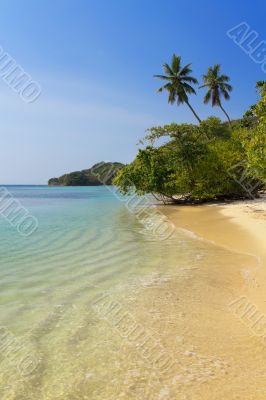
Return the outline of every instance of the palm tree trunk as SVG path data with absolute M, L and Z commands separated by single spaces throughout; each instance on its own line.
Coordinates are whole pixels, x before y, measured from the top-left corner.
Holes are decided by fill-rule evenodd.
M 220 101 L 219 106 L 226 116 L 228 120 L 230 125 L 231 125 L 231 121 L 229 116 L 223 107 L 222 106 Z
M 190 105 L 189 101 L 186 101 L 187 106 L 188 106 L 200 124 L 202 122 L 198 115 L 196 113 L 192 106 Z

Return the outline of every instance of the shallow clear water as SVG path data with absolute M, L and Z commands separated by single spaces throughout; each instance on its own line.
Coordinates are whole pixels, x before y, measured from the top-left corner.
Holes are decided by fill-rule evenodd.
M 102 187 L 70 188 L 34 187 L 8 187 L 12 194 L 38 221 L 38 229 L 28 237 L 22 236 L 8 220 L 0 216 L 0 246 L 1 250 L 0 273 L 0 398 L 6 400 L 24 400 L 85 399 L 96 400 L 170 398 L 164 385 L 171 374 L 164 379 L 161 369 L 154 371 L 155 357 L 144 355 L 138 338 L 130 340 L 124 330 L 135 323 L 145 327 L 144 334 L 160 346 L 166 346 L 171 354 L 174 345 L 171 338 L 167 344 L 166 334 L 171 324 L 180 325 L 179 331 L 185 334 L 186 327 L 182 325 L 182 307 L 177 309 L 171 280 L 174 276 L 184 297 L 195 283 L 195 274 L 204 259 L 217 263 L 229 256 L 228 252 L 191 237 L 179 230 L 165 241 L 158 241 L 118 199 L 107 189 Z M 120 327 L 116 323 L 116 308 L 132 321 Z M 212 292 L 204 295 L 212 297 Z M 171 365 L 174 370 L 180 367 Z M 194 287 L 192 293 L 198 293 Z

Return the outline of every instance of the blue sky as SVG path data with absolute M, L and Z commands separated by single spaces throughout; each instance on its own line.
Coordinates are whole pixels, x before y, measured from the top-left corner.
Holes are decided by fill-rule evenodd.
M 44 1 L 28 0 L 2 0 L 0 16 L 0 45 L 42 86 L 42 94 L 36 102 L 28 105 L 0 79 L 0 105 L 1 109 L 0 128 L 0 184 L 16 183 L 45 184 L 49 178 L 67 172 L 86 168 L 99 161 L 113 161 L 130 162 L 136 153 L 138 140 L 143 137 L 148 127 L 172 122 L 194 122 L 193 116 L 185 106 L 178 107 L 168 105 L 166 95 L 155 93 L 160 83 L 153 78 L 153 74 L 160 73 L 162 64 L 169 61 L 174 52 L 182 57 L 183 63 L 193 63 L 193 74 L 199 79 L 210 65 L 221 62 L 224 73 L 230 74 L 234 88 L 231 101 L 224 105 L 232 118 L 239 117 L 257 98 L 254 87 L 257 80 L 266 78 L 259 65 L 253 62 L 226 34 L 227 30 L 245 20 L 258 33 L 261 40 L 266 40 L 265 14 L 266 10 L 265 0 L 248 2 L 225 0 L 221 3 L 210 0 L 196 0 L 189 2 L 174 0 L 93 0 L 48 0 Z M 202 104 L 202 92 L 190 99 L 201 118 L 211 115 L 223 116 L 218 110 Z

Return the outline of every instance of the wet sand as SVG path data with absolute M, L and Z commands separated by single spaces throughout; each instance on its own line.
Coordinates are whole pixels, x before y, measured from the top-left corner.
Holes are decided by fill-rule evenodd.
M 266 200 L 258 202 L 238 202 L 230 204 L 195 206 L 165 206 L 160 209 L 174 222 L 176 226 L 195 233 L 196 235 L 213 243 L 244 254 L 249 254 L 263 258 L 266 256 L 266 248 L 265 244 L 266 230 Z
M 261 400 L 266 398 L 266 265 L 265 239 L 266 235 L 265 203 L 263 202 L 237 203 L 227 205 L 181 206 L 167 206 L 160 208 L 178 228 L 194 234 L 204 243 L 212 243 L 216 251 L 212 259 L 203 259 L 199 261 L 189 283 L 185 282 L 181 289 L 181 282 L 172 281 L 173 292 L 182 292 L 182 301 L 177 308 L 185 316 L 178 326 L 171 326 L 177 332 L 183 329 L 184 333 L 182 340 L 192 346 L 192 350 L 186 350 L 182 366 L 189 372 L 185 379 L 189 381 L 181 385 L 175 393 L 179 399 L 230 400 L 236 399 L 247 400 Z M 204 371 L 202 363 L 205 356 L 208 364 Z M 202 374 L 211 379 L 202 380 Z M 192 365 L 186 360 L 190 357 Z M 213 364 L 219 367 L 213 369 Z
M 242 275 L 250 295 L 254 297 L 257 301 L 261 301 L 263 307 L 265 306 L 264 295 L 266 291 L 266 198 L 262 197 L 261 199 L 253 201 L 241 201 L 228 204 L 178 207 L 174 206 L 166 206 L 163 211 L 177 227 L 191 232 L 200 238 L 239 254 L 251 256 L 254 261 L 255 268 L 246 271 L 242 269 Z M 252 292 L 252 288 L 257 289 Z

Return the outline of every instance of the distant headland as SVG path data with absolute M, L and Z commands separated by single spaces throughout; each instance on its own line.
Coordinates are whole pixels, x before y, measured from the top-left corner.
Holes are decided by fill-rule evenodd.
M 124 164 L 117 162 L 101 162 L 92 166 L 91 168 L 79 171 L 72 172 L 61 176 L 57 178 L 53 178 L 49 179 L 48 184 L 50 186 L 92 186 L 111 185 L 113 179 L 115 175 L 119 170 L 125 166 Z

